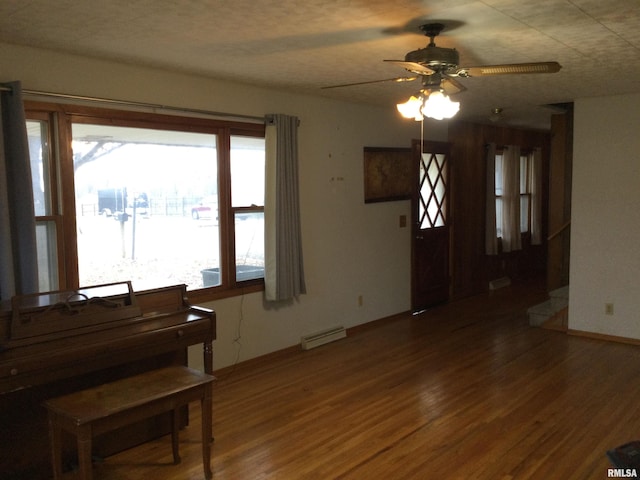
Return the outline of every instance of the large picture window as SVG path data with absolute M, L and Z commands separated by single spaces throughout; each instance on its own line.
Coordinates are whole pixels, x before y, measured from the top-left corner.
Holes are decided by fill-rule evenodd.
M 52 220 L 51 231 L 62 230 L 62 237 L 43 233 L 43 261 L 48 270 L 55 269 L 61 287 L 81 286 L 131 280 L 136 291 L 183 283 L 191 290 L 227 291 L 253 284 L 261 285 L 264 277 L 264 181 L 265 149 L 263 125 L 68 106 L 26 104 L 30 143 L 35 145 L 39 138 L 51 138 L 55 148 L 39 148 L 55 154 L 50 161 L 40 153 L 38 186 L 34 180 L 34 196 L 45 207 L 49 197 L 51 205 L 59 205 L 62 215 L 37 217 L 44 227 Z M 63 242 L 65 247 L 52 250 L 51 238 Z M 59 196 L 53 184 L 56 177 L 60 186 Z M 39 119 L 48 114 L 46 123 Z M 60 175 L 46 175 L 54 170 Z

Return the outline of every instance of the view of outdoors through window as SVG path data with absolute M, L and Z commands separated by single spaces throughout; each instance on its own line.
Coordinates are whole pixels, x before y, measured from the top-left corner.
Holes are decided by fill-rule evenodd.
M 137 290 L 184 283 L 191 289 L 219 285 L 221 261 L 220 203 L 218 185 L 218 153 L 216 135 L 197 133 L 84 124 L 72 124 L 77 224 L 78 257 L 80 286 L 129 280 Z M 231 154 L 232 164 L 232 198 L 239 201 L 238 207 L 264 206 L 264 138 L 233 137 Z M 250 265 L 252 272 L 248 278 L 262 278 L 264 269 L 263 213 L 245 208 L 235 213 L 235 232 L 238 269 L 243 265 Z
M 265 138 L 254 138 L 238 136 L 231 136 L 230 142 L 231 146 L 230 164 L 231 174 L 231 204 L 234 214 L 236 280 L 240 281 L 264 277 L 264 218 L 265 178 Z M 258 206 L 262 207 L 258 211 L 252 210 Z
M 57 238 L 59 231 L 59 225 L 56 218 L 53 214 L 52 201 L 50 194 L 50 160 L 48 156 L 48 123 L 44 121 L 28 121 L 27 125 L 34 200 L 34 211 L 36 218 L 36 234 L 40 291 L 50 291 L 58 288 Z

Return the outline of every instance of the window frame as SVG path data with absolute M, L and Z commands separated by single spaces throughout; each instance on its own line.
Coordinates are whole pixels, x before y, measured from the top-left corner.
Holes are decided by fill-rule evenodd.
M 533 149 L 526 149 L 520 150 L 519 174 L 520 178 L 519 182 L 520 188 L 519 187 L 520 205 L 522 205 L 522 199 L 527 197 L 527 231 L 521 229 L 520 233 L 522 237 L 530 236 L 532 227 L 531 220 L 532 196 L 531 162 L 533 161 Z M 502 195 L 497 193 L 498 187 L 502 191 L 504 187 L 495 182 L 494 194 L 496 205 L 496 212 L 498 209 L 498 200 L 502 201 Z M 498 158 L 503 156 L 504 152 L 504 148 L 497 148 L 495 154 L 494 163 Z M 497 224 L 498 218 L 496 215 L 496 229 L 501 232 L 501 228 Z M 496 237 L 501 240 L 503 236 L 500 234 Z M 525 192 L 522 190 L 523 184 Z M 522 218 L 521 223 L 520 227 L 522 227 Z
M 217 139 L 218 165 L 218 178 L 221 285 L 191 290 L 187 292 L 190 300 L 205 301 L 264 290 L 264 278 L 236 282 L 234 210 L 264 211 L 264 206 L 231 207 L 230 136 L 265 137 L 265 123 L 249 123 L 175 114 L 167 114 L 98 107 L 74 104 L 24 101 L 26 120 L 49 121 L 49 154 L 51 174 L 50 180 L 51 204 L 55 214 L 52 218 L 56 223 L 58 238 L 58 250 L 59 288 L 79 288 L 79 283 L 73 155 L 71 144 L 71 127 L 73 123 L 80 123 L 190 132 L 194 133 L 215 134 Z M 50 217 L 39 217 L 35 220 L 46 220 Z
M 521 235 L 530 235 L 532 227 L 531 211 L 532 207 L 532 184 L 531 167 L 533 159 L 533 151 L 529 150 L 522 150 L 520 157 L 520 197 L 521 213 L 522 211 L 522 202 L 523 198 L 527 198 L 527 219 L 526 223 L 527 225 L 526 230 L 521 230 Z M 521 219 L 521 228 L 522 226 L 522 217 Z M 524 179 L 522 178 L 524 174 Z
M 65 265 L 60 262 L 64 255 L 64 221 L 61 210 L 60 193 L 58 150 L 59 141 L 55 134 L 57 130 L 57 122 L 55 116 L 50 112 L 36 111 L 25 120 L 46 123 L 47 127 L 43 132 L 43 141 L 41 145 L 43 150 L 42 161 L 47 164 L 47 176 L 41 180 L 47 183 L 44 193 L 49 197 L 48 201 L 49 211 L 43 215 L 35 215 L 36 228 L 41 225 L 53 224 L 55 228 L 56 256 L 55 260 L 57 271 L 55 282 L 58 287 L 65 284 Z

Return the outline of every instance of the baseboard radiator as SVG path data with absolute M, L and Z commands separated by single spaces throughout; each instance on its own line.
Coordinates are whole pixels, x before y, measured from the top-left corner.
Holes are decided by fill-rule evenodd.
M 331 342 L 347 337 L 345 327 L 340 326 L 301 337 L 301 346 L 303 350 L 308 350 Z

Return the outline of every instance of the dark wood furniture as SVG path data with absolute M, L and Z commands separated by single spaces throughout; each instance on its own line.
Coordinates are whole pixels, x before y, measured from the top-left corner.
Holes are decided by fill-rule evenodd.
M 171 433 L 174 463 L 180 463 L 178 448 L 178 408 L 198 399 L 201 403 L 202 429 L 202 451 L 204 472 L 207 479 L 212 477 L 210 464 L 212 417 L 212 384 L 214 377 L 184 366 L 173 366 L 163 368 L 52 399 L 43 403 L 48 411 L 54 480 L 62 479 L 62 469 L 61 436 L 63 430 L 75 434 L 77 441 L 80 479 L 85 480 L 92 480 L 92 441 L 93 437 L 154 415 L 169 411 L 173 417 Z
M 215 338 L 216 316 L 212 310 L 190 305 L 186 299 L 186 286 L 180 285 L 134 293 L 129 282 L 73 290 L 15 297 L 9 310 L 0 313 L 0 428 L 3 434 L 0 438 L 0 471 L 6 479 L 46 478 L 50 473 L 49 441 L 46 434 L 47 416 L 42 403 L 48 399 L 170 365 L 187 365 L 187 346 L 202 344 L 205 373 L 212 373 L 212 342 Z M 117 431 L 100 436 L 94 443 L 94 454 L 103 457 L 169 432 L 172 425 L 170 415 L 166 414 L 124 428 L 127 432 Z M 68 434 L 63 440 L 63 460 L 68 464 L 74 463 L 75 445 Z M 181 409 L 180 424 L 188 423 L 186 409 Z M 123 444 L 122 437 L 130 440 Z

